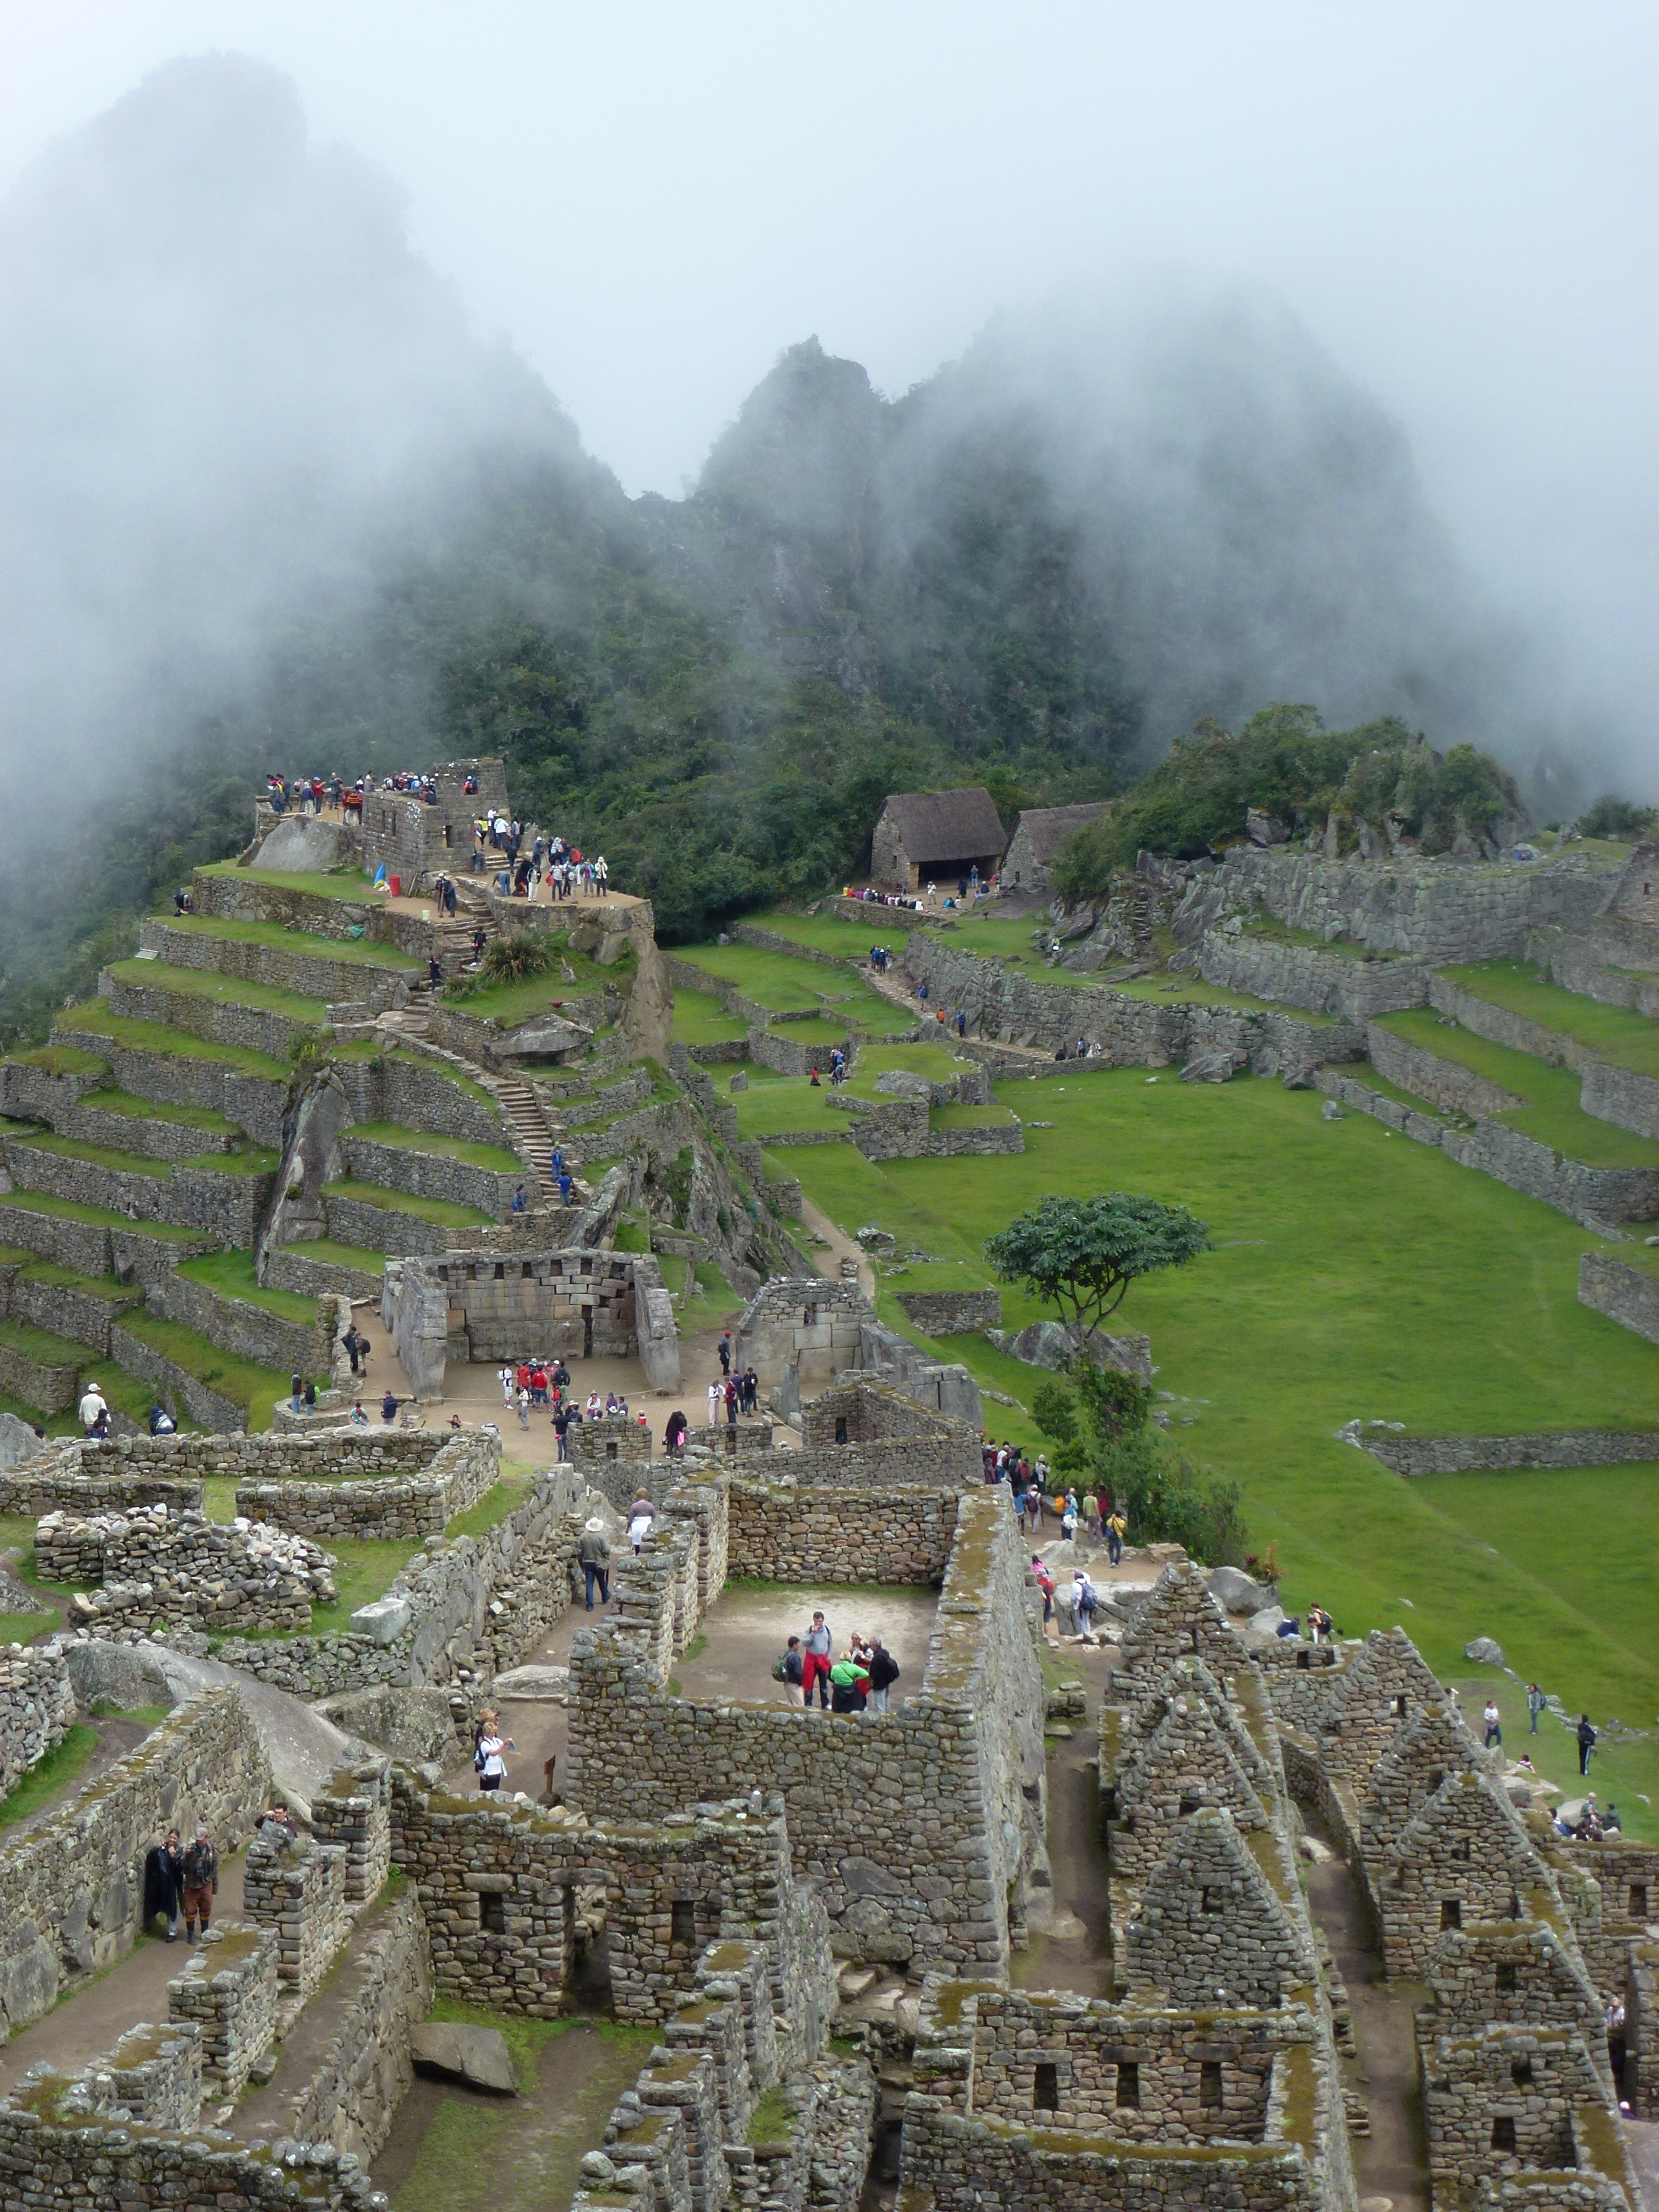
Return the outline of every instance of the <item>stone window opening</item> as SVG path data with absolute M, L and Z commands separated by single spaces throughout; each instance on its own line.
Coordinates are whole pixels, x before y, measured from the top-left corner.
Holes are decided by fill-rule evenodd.
M 506 1933 L 504 1894 L 495 1892 L 484 1892 L 479 1897 L 480 1927 L 483 1932 L 502 1935 Z
M 849 1443 L 848 1425 L 846 1418 L 841 1417 L 836 1419 L 836 1425 L 835 1443 L 838 1445 L 845 1445 Z
M 1138 2110 L 1141 2105 L 1139 2062 L 1124 2061 L 1119 2063 L 1116 2071 L 1115 2105 L 1118 2109 Z
M 1205 1885 L 1201 1892 L 1201 1911 L 1206 1913 L 1221 1913 L 1225 1908 L 1226 1893 L 1220 1885 Z
M 1431 1796 L 1439 1789 L 1444 1779 L 1443 1770 L 1433 1770 L 1431 1774 L 1428 1782 L 1428 1794 Z
M 1220 2061 L 1201 2061 L 1200 2069 L 1199 2104 L 1202 2109 L 1219 2111 L 1224 2102 L 1222 2069 Z
M 613 1461 L 618 1457 L 618 1443 L 614 1440 L 608 1443 L 606 1448 L 606 1456 Z
M 1455 1860 L 1463 1863 L 1470 1863 L 1472 1856 L 1472 1845 L 1470 1840 L 1465 1838 L 1455 1844 L 1451 1855 Z
M 499 1281 L 503 1281 L 505 1278 L 505 1267 L 503 1262 L 498 1261 L 494 1265 L 493 1279 Z
M 1491 2148 L 1494 2152 L 1515 2153 L 1516 2149 L 1516 2121 L 1512 2116 L 1498 2116 L 1492 2121 Z
M 1195 1814 L 1200 1808 L 1202 1801 L 1200 1794 L 1194 1791 L 1182 1791 L 1179 1802 L 1179 1817 L 1185 1818 Z
M 1509 1904 L 1508 1917 L 1513 1920 L 1520 1920 L 1523 1916 L 1518 1893 L 1512 1890 Z
M 696 1944 L 696 1911 L 695 1900 L 687 1899 L 672 1899 L 671 1909 L 671 1941 L 673 1945 L 694 1949 Z
M 1033 2105 L 1035 2110 L 1057 2113 L 1059 2106 L 1057 2063 L 1051 2062 L 1037 2062 L 1034 2070 Z
M 1298 1650 L 1296 1656 L 1296 1664 L 1298 1670 L 1311 1671 L 1311 1655 L 1306 1650 Z
M 1530 2087 L 1534 2080 L 1531 2057 L 1524 2057 L 1512 2063 L 1510 2070 L 1512 2082 L 1518 2087 Z
M 1496 1968 L 1496 1989 L 1500 1993 L 1513 1993 L 1518 1989 L 1518 1978 L 1516 1966 L 1514 1962 L 1499 1962 Z
M 1393 1717 L 1396 1718 L 1406 1718 L 1408 1711 L 1408 1699 L 1406 1693 L 1401 1692 L 1394 1697 L 1392 1707 Z
M 1457 1897 L 1443 1899 L 1441 1905 L 1440 1926 L 1442 1930 L 1460 1929 L 1462 1925 L 1462 1899 Z
M 1629 1886 L 1628 1904 L 1628 1916 L 1633 1919 L 1645 1920 L 1648 1913 L 1649 1889 L 1646 1882 L 1633 1882 Z

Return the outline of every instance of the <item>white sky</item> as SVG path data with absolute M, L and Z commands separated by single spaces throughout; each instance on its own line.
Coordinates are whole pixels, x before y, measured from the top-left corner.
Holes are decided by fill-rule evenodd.
M 480 330 L 510 334 L 629 488 L 677 491 L 781 347 L 812 331 L 897 392 L 960 350 L 992 308 L 1151 264 L 1262 280 L 1280 290 L 1341 362 L 1407 424 L 1428 489 L 1474 562 L 1511 605 L 1566 634 L 1585 681 L 1652 728 L 1659 398 L 1655 364 L 1656 9 L 1614 0 L 1572 4 L 1143 0 L 1136 6 L 837 0 L 837 5 L 397 0 L 0 0 L 0 191 L 43 143 L 105 107 L 161 60 L 217 46 L 266 58 L 293 74 L 317 133 L 359 146 L 407 185 L 413 243 L 459 285 Z

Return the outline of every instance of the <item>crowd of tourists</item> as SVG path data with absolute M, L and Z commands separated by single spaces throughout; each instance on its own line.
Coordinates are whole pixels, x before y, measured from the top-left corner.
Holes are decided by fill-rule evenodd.
M 878 1637 L 854 1632 L 837 1657 L 835 1635 L 822 1610 L 814 1610 L 805 1630 L 787 1638 L 786 1649 L 773 1663 L 772 1678 L 782 1686 L 786 1702 L 811 1710 L 816 1691 L 818 1709 L 848 1715 L 887 1713 L 890 1709 L 890 1690 L 900 1676 L 901 1668 Z
M 634 1419 L 641 1427 L 648 1425 L 647 1415 L 632 1413 L 624 1393 L 590 1390 L 585 1397 L 573 1387 L 570 1373 L 562 1358 L 538 1357 L 504 1362 L 496 1373 L 505 1411 L 516 1413 L 520 1429 L 529 1430 L 532 1415 L 544 1411 L 549 1414 L 556 1438 L 558 1461 L 569 1459 L 568 1431 L 571 1425 L 606 1419 Z

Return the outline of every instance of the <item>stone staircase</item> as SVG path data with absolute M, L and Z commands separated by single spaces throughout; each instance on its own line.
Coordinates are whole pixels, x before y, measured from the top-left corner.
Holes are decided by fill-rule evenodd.
M 441 915 L 433 925 L 434 951 L 447 979 L 454 977 L 473 957 L 473 939 L 481 928 L 488 940 L 499 937 L 501 932 L 487 896 L 476 883 L 459 875 L 453 877 L 457 894 L 458 913 L 453 916 Z
M 529 1085 L 519 1078 L 495 1077 L 490 1085 L 503 1115 L 514 1148 L 533 1166 L 541 1183 L 545 1201 L 556 1205 L 560 1202 L 550 1158 L 556 1138 L 551 1126 Z

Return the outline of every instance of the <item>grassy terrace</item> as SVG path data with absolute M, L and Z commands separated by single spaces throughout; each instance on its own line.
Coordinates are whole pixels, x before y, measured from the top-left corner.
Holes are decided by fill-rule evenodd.
M 505 1146 L 487 1144 L 416 1131 L 388 1121 L 355 1124 L 347 1133 L 399 1151 L 437 1155 L 507 1174 L 521 1174 L 524 1169 L 516 1153 Z
M 381 1061 L 418 1068 L 424 1073 L 438 1076 L 494 1111 L 497 1110 L 492 1096 L 483 1085 L 441 1060 L 404 1047 L 387 1051 L 385 1046 L 373 1040 L 358 1040 L 332 1048 L 331 1058 L 346 1064 L 371 1064 Z
M 321 1027 L 326 1024 L 326 1006 L 323 1001 L 207 971 L 175 968 L 161 961 L 133 959 L 112 963 L 106 972 L 119 982 L 274 1014 L 300 1024 Z
M 550 1011 L 574 1017 L 596 1011 L 593 1000 L 607 971 L 594 969 L 594 981 L 585 989 L 580 977 L 574 983 L 556 974 L 465 991 L 445 986 L 441 1000 L 458 1013 L 512 1026 Z
M 1659 1534 L 1659 1468 L 1646 1466 L 1405 1482 L 1334 1435 L 1351 1419 L 1399 1419 L 1417 1434 L 1656 1425 L 1651 1346 L 1577 1303 L 1577 1261 L 1600 1241 L 1566 1218 L 1355 1113 L 1326 1123 L 1319 1096 L 1244 1077 L 1219 1087 L 1148 1081 L 1143 1069 L 1100 1069 L 1027 1085 L 1000 1085 L 999 1100 L 1055 1124 L 1025 1131 L 1026 1152 L 991 1161 L 927 1159 L 870 1164 L 849 1146 L 780 1150 L 769 1158 L 848 1232 L 875 1221 L 938 1264 L 879 1283 L 881 1318 L 914 1334 L 896 1302 L 900 1289 L 984 1284 L 983 1239 L 1047 1192 L 1082 1195 L 1114 1187 L 1189 1204 L 1210 1226 L 1216 1249 L 1188 1267 L 1133 1286 L 1119 1325 L 1151 1333 L 1159 1388 L 1175 1394 L 1177 1447 L 1243 1484 L 1253 1548 L 1279 1545 L 1287 1610 L 1324 1601 L 1346 1635 L 1403 1623 L 1448 1680 L 1470 1637 L 1486 1632 L 1504 1644 L 1510 1664 L 1583 1709 L 1647 1727 L 1659 1703 L 1659 1609 L 1652 1606 L 1650 1566 Z M 945 1341 L 979 1378 L 1027 1405 L 1040 1376 L 972 1335 Z M 996 1432 L 1033 1442 L 1033 1424 L 1013 1408 L 987 1407 Z M 1042 1309 L 1005 1287 L 1004 1326 L 1016 1329 Z
M 88 1277 L 65 1265 L 31 1258 L 20 1270 L 17 1281 L 70 1290 L 114 1306 L 125 1306 L 143 1303 L 143 1293 L 141 1288 L 122 1283 L 114 1276 Z
M 1552 983 L 1532 964 L 1507 961 L 1496 961 L 1443 969 L 1446 980 L 1470 994 L 1589 1048 L 1599 1058 L 1659 1079 L 1659 1023 L 1633 1010 L 1604 1005 Z
M 1320 1029 L 1337 1026 L 1333 1018 L 1206 984 L 1196 973 L 1173 977 L 1145 976 L 1109 987 L 1112 990 L 1131 998 L 1170 1006 L 1189 1005 L 1218 1007 L 1244 1014 L 1273 1015 Z
M 370 1205 L 385 1211 L 407 1213 L 437 1225 L 459 1228 L 489 1225 L 493 1218 L 478 1209 L 446 1200 L 423 1198 L 396 1192 L 378 1185 L 348 1178 L 324 1185 L 324 1194 Z
M 941 1131 L 1009 1126 L 1019 1118 L 1006 1106 L 993 1103 L 986 1105 L 953 1104 L 933 1108 L 930 1112 L 930 1127 Z
M 0 1198 L 0 1230 L 9 1225 L 13 1234 L 18 1233 L 20 1215 L 33 1214 L 79 1222 L 180 1244 L 199 1245 L 214 1241 L 207 1233 L 176 1224 L 153 1221 L 136 1222 L 114 1211 L 36 1192 L 19 1192 Z
M 910 1025 L 908 1018 L 863 984 L 850 969 L 844 972 L 799 960 L 790 954 L 735 944 L 674 948 L 674 957 L 726 983 L 773 1013 L 809 1013 L 819 1010 L 843 1034 L 849 1021 L 882 1036 Z
M 425 963 L 387 943 L 376 943 L 365 939 L 339 938 L 290 929 L 280 924 L 253 921 L 233 921 L 167 913 L 158 917 L 172 931 L 224 942 L 241 942 L 380 969 L 424 973 Z
M 1271 916 L 1259 915 L 1245 925 L 1244 935 L 1272 943 L 1301 947 L 1364 963 L 1391 961 L 1407 957 L 1395 951 L 1382 951 L 1341 939 L 1328 940 L 1316 932 L 1294 927 Z
M 672 1034 L 673 1042 L 689 1046 L 741 1041 L 745 1037 L 748 1026 L 740 1017 L 727 1013 L 713 994 L 677 989 L 673 995 L 673 1015 Z
M 1495 1118 L 1570 1158 L 1593 1167 L 1659 1167 L 1659 1145 L 1585 1114 L 1579 1104 L 1581 1078 L 1568 1069 L 1553 1067 L 1538 1058 L 1492 1043 L 1455 1025 L 1446 1025 L 1428 1008 L 1381 1017 L 1380 1025 L 1413 1046 L 1452 1061 L 1495 1082 L 1528 1103 Z
M 301 1256 L 374 1274 L 384 1274 L 386 1264 L 386 1255 L 325 1237 L 304 1242 L 290 1248 Z
M 159 1180 L 169 1180 L 175 1167 L 228 1175 L 249 1176 L 274 1172 L 279 1163 L 279 1154 L 269 1149 L 249 1146 L 233 1152 L 207 1153 L 180 1162 L 171 1162 L 51 1134 L 30 1134 L 25 1140 L 33 1149 L 77 1160 L 113 1171 L 145 1175 Z
M 298 892 L 311 893 L 370 907 L 380 896 L 373 890 L 369 876 L 357 868 L 343 868 L 324 872 L 290 872 L 240 867 L 234 860 L 209 864 L 197 872 L 207 876 L 228 876 L 240 882 L 265 884 Z
M 817 915 L 763 910 L 744 915 L 742 921 L 802 945 L 851 962 L 866 956 L 870 944 L 879 941 L 878 933 L 867 933 L 859 922 L 849 923 L 832 915 Z
M 86 1346 L 68 1340 L 15 1318 L 0 1319 L 0 1345 L 41 1365 L 80 1368 L 100 1358 Z
M 835 1095 L 825 1079 L 819 1089 L 813 1089 L 806 1077 L 781 1075 L 753 1066 L 748 1069 L 749 1088 L 729 1097 L 737 1112 L 739 1136 L 744 1139 L 798 1131 L 819 1129 L 850 1135 L 854 1116 L 830 1106 L 829 1100 Z
M 238 1250 L 204 1255 L 182 1262 L 177 1273 L 198 1283 L 222 1296 L 243 1300 L 287 1320 L 307 1325 L 317 1321 L 317 1304 L 313 1298 L 259 1285 L 255 1279 L 252 1253 Z
M 55 1018 L 54 1027 L 72 1032 L 106 1037 L 112 1048 L 217 1062 L 240 1073 L 258 1076 L 286 1084 L 293 1073 L 288 1062 L 258 1051 L 203 1039 L 162 1024 L 115 1016 L 108 1011 L 107 1001 L 96 999 L 63 1010 Z M 137 963 L 148 975 L 155 973 L 157 963 Z M 181 971 L 164 969 L 169 978 Z
M 151 1101 L 113 1088 L 86 1094 L 79 1103 L 106 1114 L 123 1115 L 131 1119 L 155 1121 L 199 1130 L 205 1133 L 236 1137 L 240 1129 L 219 1110 L 165 1101 Z
M 95 1054 L 78 1048 L 49 1044 L 9 1055 L 12 1064 L 35 1068 L 52 1076 L 83 1075 L 93 1076 L 107 1074 L 106 1064 Z
M 235 1357 L 215 1346 L 206 1335 L 180 1325 L 146 1315 L 130 1317 L 123 1324 L 134 1337 L 210 1389 L 245 1408 L 249 1431 L 262 1431 L 270 1426 L 276 1401 L 289 1395 L 290 1377 Z

